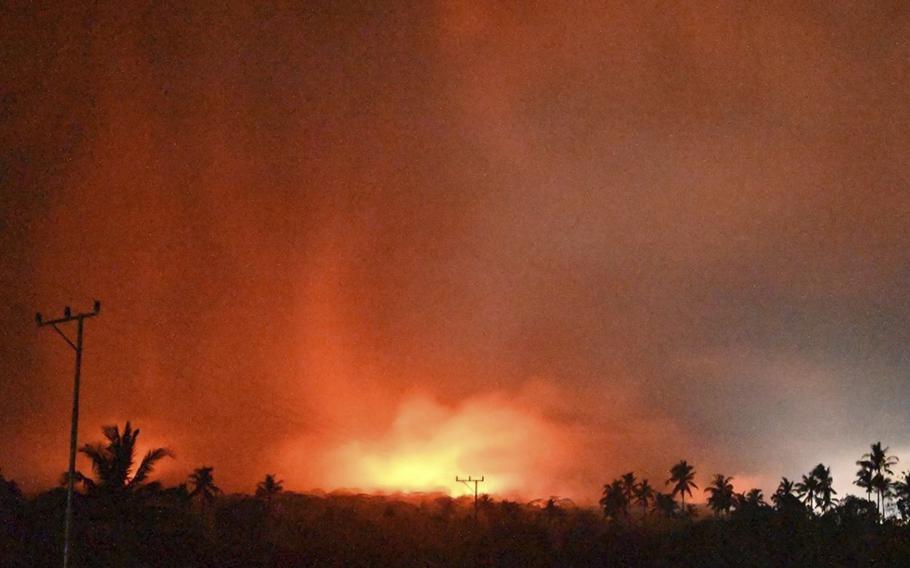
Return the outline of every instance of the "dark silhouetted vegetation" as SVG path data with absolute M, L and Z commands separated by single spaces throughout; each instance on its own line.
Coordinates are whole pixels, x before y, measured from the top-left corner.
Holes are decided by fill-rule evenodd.
M 209 465 L 194 470 L 185 483 L 169 488 L 149 479 L 154 463 L 170 453 L 153 449 L 134 467 L 135 432 L 127 425 L 122 432 L 115 427 L 104 428 L 106 443 L 83 447 L 93 462 L 94 478 L 81 483 L 75 502 L 74 567 L 181 567 L 438 566 L 906 566 L 910 553 L 910 471 L 891 479 L 895 461 L 879 443 L 862 461 L 868 461 L 869 478 L 885 480 L 864 486 L 866 498 L 850 495 L 837 499 L 829 467 L 819 463 L 797 483 L 783 477 L 768 501 L 760 488 L 735 492 L 734 479 L 717 472 L 705 486 L 706 506 L 702 507 L 684 501 L 697 488 L 695 467 L 682 460 L 671 468 L 670 493 L 656 492 L 648 481 L 630 472 L 603 486 L 600 512 L 555 496 L 523 503 L 481 496 L 475 520 L 472 498 L 429 494 L 387 496 L 341 493 L 312 495 L 285 491 L 277 475 L 269 474 L 251 489 L 253 494 L 224 494 L 215 483 L 215 469 Z M 13 568 L 58 566 L 61 558 L 65 490 L 59 487 L 34 495 L 24 495 L 17 484 L 0 474 L 0 565 Z M 889 499 L 895 501 L 897 514 L 881 514 Z
M 140 429 L 132 430 L 130 422 L 127 422 L 121 434 L 117 425 L 105 426 L 101 428 L 107 443 L 86 444 L 78 450 L 90 458 L 96 478 L 92 479 L 79 474 L 76 479 L 85 485 L 88 491 L 111 497 L 121 497 L 126 493 L 140 490 L 152 472 L 155 464 L 165 457 L 172 456 L 168 449 L 162 448 L 150 449 L 134 471 L 136 444 Z
M 283 491 L 283 481 L 277 480 L 274 474 L 267 474 L 262 482 L 257 485 L 255 496 L 266 499 L 266 501 L 270 509 L 273 497 Z
M 198 499 L 202 506 L 203 510 L 207 509 L 214 501 L 216 497 L 222 493 L 221 489 L 214 483 L 213 467 L 209 466 L 204 466 L 194 470 L 194 472 L 190 475 L 189 480 L 193 487 L 189 494 L 190 499 Z
M 672 495 L 680 494 L 682 503 L 682 509 L 685 510 L 685 494 L 693 495 L 691 489 L 698 486 L 693 482 L 695 473 L 694 467 L 688 464 L 684 459 L 670 469 L 671 476 L 666 482 L 666 484 L 673 484 L 672 491 Z

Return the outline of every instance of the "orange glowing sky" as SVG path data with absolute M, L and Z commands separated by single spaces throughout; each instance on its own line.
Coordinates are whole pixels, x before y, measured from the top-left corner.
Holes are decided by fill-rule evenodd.
M 59 339 L 34 327 L 33 314 L 104 301 L 104 314 L 88 324 L 80 440 L 98 440 L 102 424 L 131 420 L 143 430 L 143 443 L 167 445 L 177 454 L 159 472 L 170 483 L 205 463 L 226 490 L 248 490 L 267 472 L 277 473 L 289 489 L 465 490 L 455 475 L 486 475 L 485 490 L 529 499 L 557 495 L 593 501 L 604 482 L 631 469 L 661 485 L 671 464 L 685 457 L 703 480 L 718 470 L 770 490 L 779 476 L 796 477 L 820 461 L 833 464 L 843 491 L 856 458 L 879 438 L 909 461 L 910 331 L 910 13 L 898 2 L 666 7 L 644 3 L 509 6 L 483 1 L 354 8 L 319 2 L 271 8 L 207 7 L 193 2 L 147 3 L 129 11 L 105 7 L 51 8 L 23 2 L 2 8 L 0 83 L 0 434 L 0 469 L 32 490 L 52 484 L 66 465 L 71 357 Z

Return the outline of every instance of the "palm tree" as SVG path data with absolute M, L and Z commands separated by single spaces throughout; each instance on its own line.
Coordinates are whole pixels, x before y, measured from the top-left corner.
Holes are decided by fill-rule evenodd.
M 624 485 L 622 479 L 616 479 L 610 484 L 605 485 L 600 503 L 605 517 L 615 520 L 628 515 L 628 501 L 625 496 Z
M 856 480 L 852 482 L 855 485 L 866 490 L 867 500 L 871 502 L 871 493 L 873 489 L 873 480 L 874 474 L 871 460 L 863 459 L 856 462 L 856 465 L 860 466 L 860 468 L 856 473 Z
M 623 486 L 623 491 L 626 498 L 627 502 L 631 503 L 634 497 L 635 489 L 637 483 L 636 478 L 634 472 L 625 473 L 621 478 Z
M 801 497 L 802 501 L 808 508 L 810 513 L 814 513 L 816 500 L 816 496 L 818 489 L 818 480 L 810 474 L 811 475 L 803 475 L 802 480 L 795 485 L 797 494 Z
M 867 461 L 873 474 L 872 479 L 871 486 L 877 493 L 877 500 L 881 517 L 884 518 L 885 499 L 889 496 L 891 483 L 889 475 L 893 475 L 892 467 L 898 462 L 898 458 L 887 454 L 889 447 L 882 448 L 881 441 L 871 444 L 871 452 L 863 455 L 863 461 Z
M 1 514 L 5 511 L 10 511 L 15 505 L 23 502 L 23 494 L 17 483 L 11 479 L 7 480 L 0 469 L 0 519 L 4 516 Z
M 733 507 L 736 516 L 747 519 L 754 519 L 767 509 L 767 504 L 765 503 L 763 494 L 761 489 L 753 488 L 747 493 L 736 493 L 733 497 Z
M 833 488 L 833 481 L 829 468 L 820 463 L 811 471 L 811 476 L 817 480 L 816 495 L 816 501 L 823 513 L 830 509 L 833 503 L 832 496 L 838 494 Z
M 729 514 L 730 509 L 733 504 L 733 496 L 734 492 L 732 482 L 733 477 L 726 477 L 721 474 L 715 474 L 711 484 L 704 491 L 710 495 L 707 501 L 715 516 L 725 513 Z
M 667 517 L 672 517 L 676 514 L 678 507 L 673 495 L 659 492 L 656 492 L 654 500 L 654 510 Z
M 273 474 L 267 474 L 263 481 L 259 482 L 256 489 L 256 496 L 265 498 L 269 508 L 271 508 L 271 501 L 273 496 L 283 491 L 283 480 L 277 480 Z
M 886 515 L 886 507 L 892 495 L 892 489 L 893 483 L 889 477 L 883 472 L 874 474 L 872 481 L 872 488 L 876 491 L 880 514 L 883 520 Z
M 678 492 L 681 496 L 682 502 L 682 509 L 685 510 L 685 497 L 686 493 L 692 495 L 691 488 L 699 488 L 694 482 L 694 467 L 688 464 L 686 460 L 682 460 L 675 465 L 670 470 L 671 476 L 665 484 L 673 483 L 673 489 L 671 493 L 674 497 Z
M 789 510 L 794 510 L 800 507 L 800 501 L 794 494 L 796 483 L 783 476 L 775 492 L 770 498 L 778 511 Z
M 764 500 L 764 496 L 762 490 L 758 488 L 753 488 L 746 494 L 745 498 L 745 502 L 754 507 L 762 508 L 767 506 Z
M 485 493 L 480 495 L 477 502 L 477 506 L 479 510 L 484 513 L 489 515 L 496 507 L 494 499 L 488 494 Z
M 173 454 L 167 448 L 156 448 L 148 451 L 134 471 L 136 441 L 140 432 L 138 428 L 133 430 L 129 421 L 127 421 L 121 434 L 117 425 L 103 426 L 102 432 L 108 443 L 84 444 L 79 451 L 90 458 L 97 479 L 93 480 L 78 474 L 89 490 L 96 490 L 100 493 L 108 495 L 118 495 L 134 491 L 142 487 L 158 461 Z
M 647 516 L 647 510 L 649 502 L 652 502 L 654 498 L 654 489 L 649 483 L 647 479 L 643 479 L 635 488 L 634 496 L 637 504 L 641 505 L 643 509 L 643 516 Z
M 785 477 L 782 478 L 774 494 L 771 498 L 773 502 L 777 505 L 788 496 L 792 496 L 794 491 L 795 486 L 794 482 Z
M 901 516 L 904 521 L 910 520 L 910 470 L 901 474 L 902 477 L 893 483 L 894 495 L 896 499 L 898 511 L 900 512 Z
M 193 489 L 189 494 L 190 498 L 199 497 L 203 505 L 203 509 L 214 500 L 217 495 L 221 493 L 221 489 L 215 485 L 213 477 L 213 466 L 203 466 L 203 467 L 195 469 L 189 477 L 189 481 L 193 484 Z

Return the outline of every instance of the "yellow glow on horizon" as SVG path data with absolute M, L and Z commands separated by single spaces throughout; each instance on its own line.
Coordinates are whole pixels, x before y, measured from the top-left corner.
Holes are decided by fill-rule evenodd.
M 465 486 L 454 481 L 458 469 L 457 464 L 458 450 L 449 448 L 444 450 L 409 452 L 400 454 L 384 455 L 377 454 L 364 456 L 362 460 L 364 470 L 371 482 L 381 489 L 388 490 L 423 491 L 436 491 L 443 490 L 456 495 L 465 491 Z

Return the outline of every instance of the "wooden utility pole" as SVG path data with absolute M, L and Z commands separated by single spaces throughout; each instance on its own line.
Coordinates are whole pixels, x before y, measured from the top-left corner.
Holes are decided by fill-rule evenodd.
M 470 489 L 470 483 L 474 484 L 473 488 L 474 492 L 474 516 L 476 522 L 478 513 L 478 484 L 484 481 L 484 476 L 482 476 L 478 479 L 479 478 L 472 478 L 470 475 L 465 479 L 456 476 L 456 481 L 462 483 Z
M 64 307 L 64 317 L 48 321 L 44 321 L 40 313 L 36 313 L 36 322 L 39 327 L 50 325 L 66 342 L 75 352 L 75 372 L 71 421 L 69 462 L 67 486 L 67 497 L 65 519 L 64 550 L 63 567 L 68 568 L 70 555 L 72 531 L 73 501 L 75 474 L 75 463 L 77 443 L 80 379 L 83 344 L 83 336 L 84 320 L 100 313 L 100 302 L 96 299 L 92 311 L 73 315 L 69 306 Z M 77 330 L 75 343 L 57 325 L 77 321 Z

